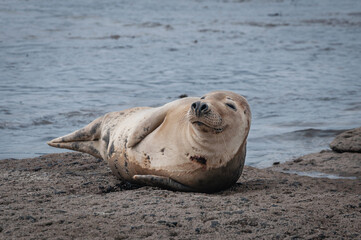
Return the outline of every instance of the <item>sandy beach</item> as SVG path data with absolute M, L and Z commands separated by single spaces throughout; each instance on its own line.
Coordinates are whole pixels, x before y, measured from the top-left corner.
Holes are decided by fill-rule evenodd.
M 361 237 L 361 154 L 355 146 L 360 146 L 360 128 L 340 135 L 331 145 L 332 149 L 300 157 L 281 164 L 276 162 L 272 167 L 265 169 L 258 169 L 246 166 L 237 184 L 225 191 L 212 194 L 176 192 L 151 187 L 137 186 L 115 179 L 105 162 L 85 154 L 75 153 L 52 154 L 30 159 L 9 159 L 0 161 L 0 239 L 233 239 L 357 239 Z

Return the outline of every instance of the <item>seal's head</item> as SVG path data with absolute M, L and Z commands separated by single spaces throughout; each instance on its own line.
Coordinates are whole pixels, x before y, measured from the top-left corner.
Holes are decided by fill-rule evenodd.
M 227 91 L 217 91 L 206 94 L 199 99 L 199 100 L 192 103 L 188 111 L 188 119 L 192 124 L 193 128 L 198 134 L 205 135 L 214 134 L 241 135 L 246 138 L 250 129 L 251 115 L 250 108 L 245 98 L 235 93 Z

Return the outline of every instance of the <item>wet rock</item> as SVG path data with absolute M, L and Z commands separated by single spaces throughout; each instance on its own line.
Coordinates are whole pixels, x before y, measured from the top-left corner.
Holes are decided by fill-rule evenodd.
M 333 151 L 340 152 L 356 152 L 361 153 L 361 128 L 355 128 L 342 133 L 335 138 L 331 143 L 330 146 Z

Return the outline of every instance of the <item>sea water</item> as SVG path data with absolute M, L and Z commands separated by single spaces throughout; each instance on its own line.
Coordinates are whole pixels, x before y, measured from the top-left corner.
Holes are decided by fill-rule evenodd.
M 102 1 L 80 0 L 65 1 L 49 0 L 0 0 L 0 158 L 23 158 L 64 151 L 46 146 L 46 141 L 69 133 L 82 127 L 103 114 L 137 106 L 158 106 L 177 99 L 180 95 L 199 96 L 214 90 L 230 90 L 243 95 L 248 99 L 253 115 L 252 127 L 249 136 L 246 164 L 261 167 L 269 166 L 276 161 L 285 161 L 304 154 L 327 148 L 329 143 L 339 131 L 361 126 L 361 0 L 283 0 L 220 1 L 212 0 L 152 1 L 148 0 L 130 1 L 112 0 Z

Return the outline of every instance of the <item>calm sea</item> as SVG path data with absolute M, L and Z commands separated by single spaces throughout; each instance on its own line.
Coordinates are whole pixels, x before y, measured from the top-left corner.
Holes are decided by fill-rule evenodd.
M 0 0 L 0 159 L 30 157 L 62 151 L 45 145 L 47 140 L 75 131 L 106 112 L 121 110 L 136 106 L 158 106 L 176 99 L 182 94 L 190 96 L 200 96 L 207 92 L 220 89 L 234 91 L 247 97 L 253 112 L 253 123 L 249 138 L 246 164 L 261 167 L 268 166 L 277 161 L 285 161 L 304 154 L 327 148 L 329 143 L 340 130 L 361 126 L 361 1 L 353 0 L 276 0 L 230 1 L 194 0 L 171 1 L 167 0 L 132 1 L 110 0 L 106 1 L 78 0 L 65 1 L 51 0 Z

